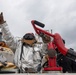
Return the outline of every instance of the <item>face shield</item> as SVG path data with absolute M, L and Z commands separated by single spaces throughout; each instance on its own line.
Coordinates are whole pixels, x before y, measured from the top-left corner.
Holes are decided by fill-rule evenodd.
M 35 38 L 34 34 L 32 33 L 28 33 L 24 35 L 23 38 L 23 39 L 28 40 L 34 40 Z
M 31 45 L 31 46 L 35 43 L 37 42 L 33 33 L 28 33 L 24 35 L 23 38 L 23 43 L 26 44 Z

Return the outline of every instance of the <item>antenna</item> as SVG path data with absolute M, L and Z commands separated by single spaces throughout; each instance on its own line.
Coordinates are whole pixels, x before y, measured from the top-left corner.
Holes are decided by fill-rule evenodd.
M 53 30 L 51 28 L 51 33 L 53 33 Z

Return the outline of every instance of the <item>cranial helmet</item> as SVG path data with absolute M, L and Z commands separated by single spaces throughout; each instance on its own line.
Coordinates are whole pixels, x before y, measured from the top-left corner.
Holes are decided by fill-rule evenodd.
M 35 37 L 33 33 L 26 33 L 23 37 L 23 39 L 28 40 L 35 40 Z

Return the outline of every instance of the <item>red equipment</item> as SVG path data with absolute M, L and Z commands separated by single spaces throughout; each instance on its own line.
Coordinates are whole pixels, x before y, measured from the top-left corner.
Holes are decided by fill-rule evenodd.
M 44 71 L 62 71 L 62 67 L 57 66 L 57 64 L 56 60 L 57 62 L 56 57 L 55 44 L 53 42 L 49 42 L 51 43 L 48 43 L 48 66 L 46 67 L 44 67 Z
M 45 25 L 35 20 L 32 20 L 31 22 L 35 31 L 38 35 L 41 35 L 43 32 L 44 36 L 45 34 L 50 36 L 54 38 L 54 39 L 53 43 L 49 43 L 48 46 L 48 50 L 52 50 L 50 49 L 54 50 L 55 50 L 54 44 L 57 48 L 58 48 L 59 52 L 63 54 L 63 55 L 68 57 L 73 60 L 76 61 L 76 52 L 72 50 L 65 47 L 61 37 L 58 33 L 53 34 L 41 29 L 36 26 L 37 25 L 41 27 L 44 27 Z M 51 70 L 56 71 L 60 71 L 63 69 L 61 67 L 57 67 L 56 62 L 56 56 L 53 57 L 53 58 L 49 56 L 48 65 L 49 66 L 43 69 L 46 71 L 53 71 Z M 42 35 L 42 37 L 43 37 L 43 36 Z

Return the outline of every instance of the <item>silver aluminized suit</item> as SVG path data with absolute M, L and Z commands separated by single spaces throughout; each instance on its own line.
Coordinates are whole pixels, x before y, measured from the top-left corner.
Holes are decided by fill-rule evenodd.
M 33 47 L 23 47 L 23 51 L 22 58 L 20 61 L 21 47 L 22 44 L 20 40 L 19 42 L 15 37 L 13 37 L 9 30 L 7 23 L 5 23 L 1 25 L 0 24 L 3 35 L 3 37 L 6 41 L 7 45 L 12 49 L 15 54 L 14 61 L 15 65 L 19 67 L 17 68 L 21 68 L 21 66 L 23 71 L 26 67 L 29 68 L 33 68 L 35 72 L 36 69 L 37 71 L 37 67 L 39 63 L 40 65 L 41 58 L 39 54 L 39 47 L 38 49 L 37 45 L 32 48 Z

